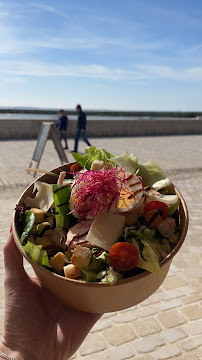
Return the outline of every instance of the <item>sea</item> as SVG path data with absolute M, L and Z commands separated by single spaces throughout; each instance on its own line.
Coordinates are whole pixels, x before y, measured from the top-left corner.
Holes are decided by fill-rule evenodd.
M 48 121 L 57 120 L 57 115 L 49 114 L 35 114 L 29 113 L 25 114 L 17 113 L 0 113 L 0 120 L 6 119 L 11 120 L 27 120 L 25 119 L 34 120 L 41 120 Z M 146 116 L 142 117 L 138 116 L 121 116 L 101 115 L 87 115 L 87 119 L 90 120 L 109 120 L 107 119 L 116 120 L 132 120 L 142 118 L 146 119 L 150 119 L 153 117 Z M 75 115 L 72 114 L 67 116 L 71 119 L 75 121 L 78 117 L 77 113 Z

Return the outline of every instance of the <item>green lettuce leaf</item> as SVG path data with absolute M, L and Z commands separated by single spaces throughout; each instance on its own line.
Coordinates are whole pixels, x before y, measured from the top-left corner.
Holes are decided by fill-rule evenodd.
M 21 244 L 23 245 L 25 244 L 27 239 L 33 228 L 33 226 L 35 221 L 35 217 L 33 212 L 29 210 L 27 210 L 25 211 L 24 220 L 24 229 L 22 234 L 20 238 Z
M 140 163 L 138 166 L 138 170 L 136 174 L 136 175 L 141 176 L 143 180 L 144 186 L 152 186 L 155 190 L 159 190 L 167 186 L 171 185 L 171 181 L 168 179 L 166 174 L 165 173 L 159 166 L 155 161 L 152 160 L 142 165 Z
M 62 228 L 64 228 L 68 229 L 70 216 L 66 215 L 69 213 L 69 201 L 71 190 L 71 186 L 69 185 L 66 186 L 62 185 L 53 184 L 52 187 L 53 198 L 54 200 L 56 212 L 57 213 L 55 217 L 56 219 L 56 227 L 59 232 Z M 57 191 L 56 192 L 57 189 L 61 189 Z
M 88 170 L 90 170 L 92 162 L 97 159 L 98 160 L 103 160 L 103 156 L 101 150 L 100 150 L 93 146 L 89 146 L 85 148 L 85 150 L 84 155 L 77 153 L 73 152 L 72 154 L 77 163 L 83 168 L 85 167 Z
M 126 151 L 125 151 L 120 155 L 112 158 L 112 159 L 119 167 L 123 167 L 124 171 L 128 172 L 132 174 L 136 174 L 137 169 L 138 165 L 138 161 L 137 157 L 133 154 L 129 155 L 130 154 Z
M 102 272 L 104 275 L 105 276 L 101 279 L 101 283 L 102 281 L 103 283 L 111 285 L 111 286 L 115 284 L 118 280 L 122 279 L 122 275 L 115 271 L 114 271 L 113 267 L 110 266 L 108 269 Z M 97 276 L 98 280 L 100 278 L 99 273 Z
M 180 203 L 180 199 L 178 199 L 178 201 L 176 203 L 169 206 L 169 217 L 172 217 L 176 211 L 177 210 L 178 210 Z
M 85 268 L 81 268 L 81 270 L 84 280 L 88 282 L 97 282 L 97 273 L 92 271 L 90 271 Z
M 144 246 L 141 255 L 140 248 L 140 247 L 138 243 L 139 242 L 134 239 L 133 238 L 132 243 L 136 247 L 139 253 L 139 257 L 137 267 L 148 271 L 150 272 L 154 272 L 158 274 L 162 274 L 162 271 L 159 264 L 157 256 L 155 252 L 152 247 L 147 240 L 142 239 L 141 241 Z
M 44 250 L 42 250 L 40 245 L 36 245 L 28 241 L 26 245 L 22 247 L 24 248 L 24 250 L 31 258 L 33 260 L 39 264 L 46 267 L 51 268 L 51 265 L 50 265 L 47 252 Z
M 101 260 L 107 264 L 109 265 L 110 263 L 108 253 L 105 251 L 104 251 L 100 254 L 102 255 L 96 256 L 96 260 Z

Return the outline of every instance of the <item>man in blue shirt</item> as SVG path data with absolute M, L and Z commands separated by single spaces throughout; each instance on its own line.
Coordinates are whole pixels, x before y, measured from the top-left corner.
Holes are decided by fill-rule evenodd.
M 86 143 L 88 146 L 92 146 L 91 145 L 87 138 L 85 133 L 86 127 L 86 115 L 82 110 L 81 105 L 77 105 L 76 109 L 78 113 L 77 129 L 76 133 L 75 138 L 74 152 L 77 152 L 78 148 L 78 146 L 79 138 L 82 137 L 82 138 Z
M 68 149 L 67 140 L 67 132 L 68 122 L 68 118 L 64 110 L 60 110 L 58 113 L 58 120 L 55 126 L 59 128 L 60 140 L 62 140 L 63 139 L 65 143 L 65 148 L 63 149 Z

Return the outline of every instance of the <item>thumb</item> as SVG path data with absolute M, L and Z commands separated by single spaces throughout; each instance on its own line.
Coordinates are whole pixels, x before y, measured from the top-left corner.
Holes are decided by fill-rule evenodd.
M 20 281 L 25 279 L 28 276 L 23 266 L 23 258 L 18 249 L 16 245 L 13 237 L 12 232 L 11 232 L 6 243 L 4 247 L 4 254 L 5 274 L 5 280 L 16 284 L 16 281 Z

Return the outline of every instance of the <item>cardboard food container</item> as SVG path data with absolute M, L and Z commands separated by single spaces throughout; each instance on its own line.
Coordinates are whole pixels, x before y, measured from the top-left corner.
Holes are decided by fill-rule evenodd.
M 78 280 L 68 279 L 47 270 L 32 260 L 24 251 L 19 238 L 16 212 L 14 212 L 13 223 L 13 234 L 15 242 L 19 250 L 24 257 L 32 266 L 42 286 L 53 294 L 64 304 L 72 308 L 82 311 L 94 313 L 100 313 L 111 312 L 125 309 L 140 303 L 153 294 L 160 286 L 166 277 L 174 256 L 177 254 L 185 239 L 188 227 L 188 212 L 187 207 L 183 198 L 179 191 L 172 184 L 169 189 L 170 193 L 177 194 L 180 199 L 179 213 L 180 237 L 178 242 L 173 250 L 161 261 L 160 265 L 164 275 L 153 273 L 146 271 L 129 278 L 121 280 L 112 286 L 102 283 L 91 283 Z M 32 195 L 34 184 L 33 182 L 24 192 L 21 196 L 18 202 L 19 205 L 23 203 L 25 198 Z M 45 174 L 36 180 L 45 182 L 50 184 L 56 182 L 53 176 Z M 71 164 L 67 164 L 51 171 L 58 174 L 62 171 L 69 171 Z

